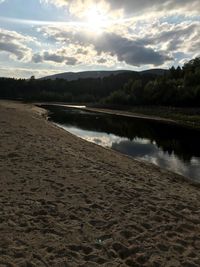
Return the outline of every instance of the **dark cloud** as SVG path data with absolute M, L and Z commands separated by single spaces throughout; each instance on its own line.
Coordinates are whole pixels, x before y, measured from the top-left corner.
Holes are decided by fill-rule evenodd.
M 185 0 L 161 0 L 163 1 L 157 0 L 122 0 L 124 1 L 118 0 L 108 0 L 106 1 L 110 4 L 112 8 L 119 9 L 123 9 L 128 13 L 132 13 L 143 12 L 144 10 L 157 11 L 167 11 L 165 10 L 172 11 L 178 11 L 178 9 L 183 10 L 193 11 L 196 12 L 200 10 L 200 5 L 199 0 L 189 0 L 191 1 Z
M 31 51 L 25 44 L 26 40 L 27 41 L 25 37 L 13 31 L 9 31 L 2 29 L 0 29 L 0 52 L 6 52 L 13 55 L 19 60 L 21 60 L 28 56 L 28 55 Z
M 44 52 L 42 59 L 43 57 L 43 61 L 52 61 L 58 63 L 62 63 L 66 60 L 65 59 L 64 55 L 60 55 L 55 53 Z
M 99 59 L 96 61 L 100 64 L 104 64 L 108 61 L 106 59 L 102 58 L 100 59 Z
M 77 49 L 76 53 L 78 54 L 87 55 L 88 53 L 88 51 L 82 48 L 78 48 L 80 49 Z
M 66 56 L 64 50 L 58 50 L 58 51 L 54 53 L 46 51 L 40 54 L 34 54 L 32 58 L 32 61 L 35 63 L 49 62 L 47 61 L 58 63 L 63 63 L 67 65 L 75 65 L 77 63 L 77 59 L 74 57 L 72 57 Z
M 65 64 L 68 65 L 74 65 L 79 61 L 74 57 L 65 57 Z
M 43 57 L 42 56 L 38 54 L 34 54 L 32 57 L 32 61 L 35 63 L 41 63 L 43 61 Z
M 18 59 L 20 60 L 21 59 L 24 57 L 24 52 L 27 52 L 23 50 L 25 49 L 21 49 L 20 45 L 18 45 L 13 43 L 9 43 L 3 42 L 5 43 L 0 42 L 0 51 L 8 52 L 9 53 L 14 54 L 17 58 Z
M 116 55 L 119 61 L 121 61 L 125 62 L 130 65 L 137 66 L 139 66 L 145 64 L 151 64 L 155 66 L 157 66 L 161 65 L 170 59 L 169 57 L 150 48 L 145 47 L 144 44 L 138 42 L 112 33 L 113 34 L 105 34 L 99 41 L 94 44 L 95 48 L 98 52 L 107 52 L 111 54 L 112 55 Z

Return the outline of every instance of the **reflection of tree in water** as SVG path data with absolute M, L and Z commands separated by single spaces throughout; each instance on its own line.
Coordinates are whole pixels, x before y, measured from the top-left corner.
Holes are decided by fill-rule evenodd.
M 126 137 L 132 140 L 136 138 L 144 138 L 156 143 L 156 145 L 164 151 L 170 154 L 174 153 L 176 155 L 180 158 L 186 161 L 191 160 L 192 156 L 199 157 L 200 155 L 200 150 L 198 145 L 199 137 L 199 132 L 174 125 L 141 119 L 138 119 L 119 116 L 107 115 L 99 113 L 88 112 L 80 110 L 68 109 L 62 107 L 54 106 L 45 106 L 50 112 L 50 119 L 58 123 L 74 126 L 86 130 L 95 131 L 100 132 L 111 133 L 121 137 Z

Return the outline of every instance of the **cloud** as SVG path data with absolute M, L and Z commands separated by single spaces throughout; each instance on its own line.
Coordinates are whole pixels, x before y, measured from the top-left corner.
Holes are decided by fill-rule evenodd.
M 124 62 L 129 65 L 134 66 L 140 66 L 144 64 L 148 64 L 156 66 L 163 65 L 167 61 L 171 59 L 168 55 L 162 52 L 157 51 L 145 45 L 145 39 L 144 43 L 136 41 L 138 39 L 132 39 L 127 37 L 123 37 L 113 32 L 105 32 L 98 37 L 93 34 L 82 31 L 76 29 L 72 30 L 71 28 L 67 29 L 61 29 L 54 27 L 43 27 L 41 30 L 45 36 L 47 36 L 56 42 L 61 42 L 63 46 L 71 44 L 77 44 L 83 47 L 92 46 L 94 50 L 99 55 L 105 53 L 110 56 L 117 58 L 119 62 Z M 97 61 L 102 63 L 104 62 L 100 59 Z
M 74 65 L 77 63 L 78 63 L 78 61 L 75 57 L 67 55 L 69 54 L 67 50 L 65 49 L 59 49 L 55 51 L 44 51 L 41 53 L 37 53 L 32 56 L 32 60 L 35 64 L 36 63 L 50 62 L 59 64 Z
M 77 55 L 78 54 L 85 55 L 88 55 L 89 51 L 85 48 L 81 48 L 83 47 L 79 48 L 76 50 Z
M 39 63 L 43 62 L 43 57 L 39 54 L 34 54 L 32 57 L 32 61 L 35 63 Z
M 41 30 L 49 40 L 60 43 L 63 47 L 72 44 L 79 44 L 82 48 L 92 46 L 97 55 L 106 54 L 108 56 L 117 58 L 117 61 L 125 66 L 124 63 L 130 66 L 160 66 L 169 67 L 175 60 L 181 63 L 181 58 L 176 56 L 182 54 L 182 59 L 196 56 L 199 52 L 200 16 L 194 17 L 195 12 L 200 9 L 199 5 L 197 5 L 199 1 L 193 0 L 189 2 L 185 0 L 165 0 L 161 2 L 157 0 L 144 0 L 138 1 L 134 0 L 128 1 L 109 0 L 103 1 L 87 0 L 77 1 L 79 0 L 69 1 L 58 0 L 59 5 L 66 5 L 69 10 L 72 3 L 80 9 L 87 9 L 93 3 L 100 4 L 108 10 L 108 4 L 110 7 L 110 13 L 114 10 L 123 10 L 126 12 L 135 12 L 136 16 L 131 17 L 113 21 L 98 35 L 94 29 L 90 31 L 86 24 L 66 24 L 66 26 L 59 29 L 57 26 L 53 27 L 43 27 Z M 102 64 L 107 61 L 103 58 L 98 58 L 96 62 Z M 184 9 L 192 12 L 187 12 L 185 16 L 181 13 Z M 170 13 L 175 11 L 177 12 L 176 17 Z M 154 18 L 149 16 L 149 13 L 154 14 Z M 140 20 L 137 16 L 140 12 Z
M 104 64 L 108 61 L 104 58 L 101 58 L 96 61 L 100 64 Z
M 37 68 L 13 67 L 1 67 L 0 65 L 0 76 L 2 77 L 6 77 L 25 78 L 29 78 L 34 75 L 34 76 L 38 77 L 37 78 L 46 76 L 51 75 L 58 73 L 58 70 L 54 69 L 53 70 L 49 68 L 46 69 L 42 68 L 41 69 L 37 67 Z
M 49 4 L 49 3 L 52 4 L 63 7 L 64 6 L 68 6 L 69 2 L 70 1 L 64 0 L 40 0 L 40 3 Z
M 63 48 L 55 50 L 45 50 L 39 53 L 35 53 L 32 57 L 32 62 L 35 63 L 47 63 L 51 65 L 62 66 L 66 65 L 73 66 L 81 65 L 84 66 L 103 65 L 108 67 L 117 65 L 116 64 L 116 60 L 114 56 L 114 58 L 105 53 L 101 53 L 99 56 L 96 51 L 90 46 L 81 47 L 81 46 L 74 44 L 70 44 L 67 48 Z
M 95 47 L 98 52 L 108 52 L 111 54 L 116 55 L 119 61 L 127 63 L 128 65 L 137 66 L 145 65 L 150 64 L 156 66 L 162 65 L 165 61 L 170 60 L 170 57 L 152 49 L 152 48 L 145 47 L 145 45 L 140 42 L 140 43 L 136 40 L 132 40 L 125 37 L 122 37 L 113 33 L 107 33 L 99 40 L 94 44 Z
M 176 52 L 183 53 L 190 53 L 199 51 L 199 45 L 200 25 L 200 21 L 186 21 L 175 24 L 165 22 L 163 23 L 158 20 L 153 23 L 154 24 L 143 26 L 142 33 L 138 41 L 155 49 L 158 48 L 165 51 L 169 54 L 178 53 Z
M 122 0 L 124 1 L 118 0 L 41 0 L 41 2 L 50 3 L 58 6 L 59 7 L 67 7 L 70 13 L 78 17 L 83 17 L 87 11 L 89 6 L 94 5 L 98 6 L 98 7 L 110 12 L 110 13 L 118 11 L 123 11 L 127 15 L 132 15 L 141 14 L 145 12 L 151 13 L 160 12 L 164 14 L 167 10 L 169 16 L 169 13 L 180 13 L 184 14 L 185 12 L 191 14 L 199 14 L 200 9 L 199 0 L 162 0 L 164 1 L 156 0 Z
M 61 63 L 65 61 L 65 56 L 63 55 L 59 55 L 58 53 L 54 53 L 44 52 L 43 56 L 43 60 L 46 61 L 52 61 L 57 63 Z
M 169 67 L 173 64 L 181 64 L 186 60 L 199 55 L 200 39 L 200 9 L 199 0 L 162 0 L 141 0 L 139 1 L 133 0 L 39 0 L 43 4 L 48 4 L 50 3 L 59 7 L 56 11 L 57 14 L 61 11 L 59 18 L 63 18 L 61 22 L 52 15 L 55 20 L 51 21 L 45 20 L 39 21 L 15 18 L 1 17 L 0 22 L 8 28 L 12 25 L 12 29 L 20 29 L 21 34 L 11 30 L 0 29 L 0 52 L 1 58 L 5 61 L 10 58 L 9 62 L 13 65 L 12 60 L 17 61 L 22 65 L 25 62 L 32 65 L 39 63 L 38 67 L 66 69 L 68 65 L 72 69 L 80 70 L 91 69 L 103 67 L 114 68 L 127 68 L 136 69 L 133 67 L 148 68 L 154 66 Z M 95 16 L 87 20 L 88 9 L 95 5 L 100 12 L 100 16 L 95 25 Z M 107 18 L 102 28 L 100 23 L 98 31 L 98 20 L 102 18 Z M 22 35 L 22 31 L 31 33 L 34 37 Z M 56 6 L 52 6 L 49 10 L 54 10 Z M 44 6 L 39 8 L 49 8 Z
M 19 45 L 14 43 L 10 43 L 2 42 L 0 40 L 0 51 L 8 52 L 9 53 L 14 54 L 17 58 L 17 59 L 21 60 L 25 55 L 26 51 L 26 49 L 24 49 L 21 47 L 19 47 Z
M 79 61 L 74 57 L 66 57 L 65 60 L 65 64 L 68 65 L 74 65 Z
M 25 44 L 34 40 L 30 37 L 22 35 L 14 31 L 9 31 L 4 29 L 0 29 L 0 52 L 8 53 L 12 58 L 16 60 L 16 59 L 21 61 L 22 60 L 27 61 L 30 57 L 32 50 Z
M 111 6 L 113 8 L 120 9 L 120 8 L 125 10 L 127 12 L 125 13 L 130 13 L 143 12 L 144 10 L 157 11 L 163 11 L 176 12 L 184 10 L 196 12 L 200 10 L 199 0 L 189 0 L 191 1 L 185 0 L 162 0 L 164 1 L 156 0 L 139 0 L 141 1 L 135 0 L 123 0 L 125 1 L 117 0 L 107 0 Z

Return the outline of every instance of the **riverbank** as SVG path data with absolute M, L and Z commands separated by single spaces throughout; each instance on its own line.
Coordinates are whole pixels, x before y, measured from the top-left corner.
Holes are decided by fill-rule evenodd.
M 90 111 L 100 112 L 101 113 L 117 115 L 142 119 L 151 120 L 172 124 L 194 129 L 200 131 L 200 108 L 178 108 L 174 107 L 154 106 L 142 106 L 128 107 L 126 108 L 121 106 L 121 108 L 116 106 L 103 105 L 94 105 L 90 104 L 80 105 L 80 102 L 73 105 L 60 102 L 45 102 L 41 103 L 32 103 L 39 106 L 44 105 L 53 105 L 73 107 L 78 107 Z
M 154 120 L 166 123 L 182 125 L 182 126 L 195 129 L 200 131 L 200 108 L 179 108 L 173 107 L 145 106 L 140 106 L 130 107 L 126 109 L 118 110 L 120 109 L 113 109 L 113 107 L 105 106 L 104 108 L 104 105 L 96 106 L 91 105 L 86 108 L 89 110 L 94 110 L 97 112 L 102 112 L 111 114 L 115 114 L 119 115 L 146 119 L 150 120 Z
M 179 176 L 160 169 L 150 164 L 139 162 L 115 152 L 84 141 L 58 128 L 43 118 L 46 112 L 31 105 L 0 101 L 0 183 L 1 212 L 0 225 L 0 265 L 17 266 L 131 266 L 200 266 L 200 222 L 199 213 L 200 195 L 199 186 L 195 185 Z

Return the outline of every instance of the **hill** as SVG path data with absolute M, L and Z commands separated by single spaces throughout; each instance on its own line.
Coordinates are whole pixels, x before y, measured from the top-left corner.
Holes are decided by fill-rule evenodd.
M 97 78 L 101 78 L 108 77 L 112 75 L 115 76 L 119 74 L 126 73 L 135 73 L 160 75 L 162 75 L 168 70 L 160 69 L 149 69 L 151 70 L 147 70 L 139 72 L 128 70 L 107 71 L 93 71 L 75 72 L 68 72 L 52 75 L 41 78 L 39 79 L 43 80 L 47 80 L 49 79 L 53 80 L 60 79 L 64 79 L 70 81 L 79 80 L 77 79 Z
M 124 70 L 119 70 L 117 71 L 92 71 L 74 72 L 68 72 L 52 75 L 41 78 L 43 80 L 49 79 L 53 80 L 58 79 L 64 79 L 70 81 L 81 79 L 94 78 L 101 78 L 108 77 L 112 75 L 115 75 L 113 76 L 126 72 L 130 72 L 132 71 Z
M 167 73 L 169 70 L 163 69 L 148 69 L 150 70 L 146 70 L 139 72 L 142 74 L 150 74 L 154 75 L 161 76 Z

